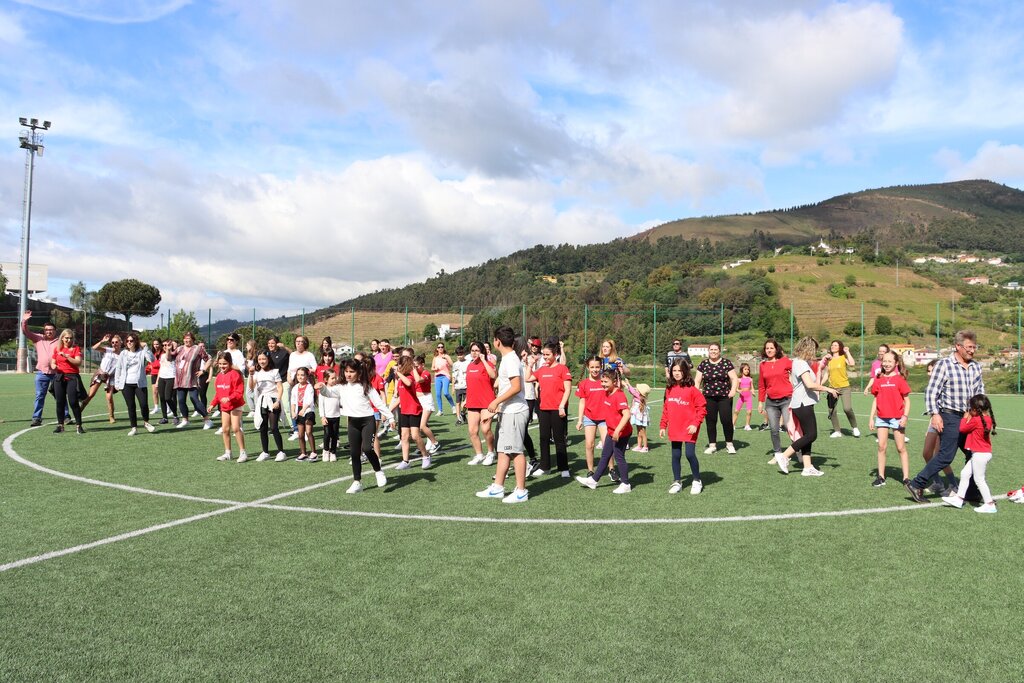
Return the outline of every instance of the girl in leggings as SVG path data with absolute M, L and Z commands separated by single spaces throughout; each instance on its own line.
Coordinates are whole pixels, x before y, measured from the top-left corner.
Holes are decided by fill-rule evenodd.
M 747 412 L 745 424 L 743 429 L 746 431 L 751 431 L 750 420 L 753 409 L 753 393 L 754 381 L 751 375 L 751 369 L 749 364 L 745 363 L 741 363 L 738 373 L 738 401 L 736 405 L 733 417 L 734 430 L 738 426 L 738 422 L 740 414 L 745 408 Z
M 775 461 L 782 473 L 788 473 L 789 458 L 796 453 L 801 453 L 803 468 L 802 475 L 806 477 L 820 476 L 824 473 L 814 467 L 811 460 L 812 443 L 817 439 L 817 429 L 814 408 L 818 401 L 818 392 L 825 392 L 834 397 L 837 395 L 837 390 L 820 384 L 810 366 L 817 355 L 818 344 L 812 337 L 804 337 L 796 345 L 790 371 L 790 380 L 792 384 L 792 392 L 790 405 L 793 417 L 798 423 L 802 434 L 783 452 L 776 454 Z
M 393 421 L 393 416 L 380 394 L 371 384 L 370 368 L 376 369 L 370 358 L 370 364 L 354 359 L 343 362 L 344 383 L 332 387 L 318 386 L 322 393 L 326 392 L 340 400 L 343 415 L 347 417 L 351 467 L 353 472 L 353 482 L 346 492 L 350 494 L 360 493 L 363 489 L 361 478 L 363 456 L 368 460 L 375 474 L 377 486 L 382 487 L 388 482 L 382 470 L 380 460 L 374 449 L 375 431 L 376 424 L 375 413 L 380 415 L 388 422 Z
M 983 498 L 983 504 L 974 510 L 979 513 L 997 513 L 996 505 L 985 477 L 987 465 L 992 459 L 991 436 L 995 434 L 996 423 L 990 401 L 985 394 L 977 394 L 970 399 L 968 412 L 962 418 L 959 429 L 961 434 L 966 434 L 965 448 L 972 453 L 960 475 L 960 483 L 956 493 L 942 498 L 944 504 L 961 509 L 972 476 Z
M 160 351 L 153 349 L 154 354 L 160 353 L 160 364 L 156 381 L 157 386 L 158 404 L 161 415 L 160 424 L 168 424 L 168 411 L 170 411 L 176 424 L 178 420 L 178 409 L 175 394 L 175 372 L 174 351 L 177 343 L 172 340 L 164 340 Z
M 703 488 L 696 451 L 696 444 L 701 423 L 706 414 L 706 401 L 704 396 L 695 386 L 690 373 L 689 363 L 683 358 L 676 358 L 670 367 L 670 376 L 665 396 L 659 434 L 663 438 L 667 435 L 671 443 L 672 467 L 674 480 L 668 491 L 670 495 L 682 491 L 681 459 L 685 445 L 685 454 L 691 470 L 691 495 L 699 494 Z
M 769 426 L 774 455 L 781 453 L 780 426 L 784 414 L 789 405 L 793 392 L 793 386 L 790 380 L 791 360 L 782 355 L 781 348 L 774 339 L 767 339 L 763 346 L 758 382 L 758 412 L 767 417 Z M 767 462 L 772 465 L 776 462 L 774 457 Z
M 593 475 L 585 477 L 578 476 L 577 480 L 582 486 L 596 490 L 599 481 L 612 459 L 616 462 L 621 483 L 612 492 L 616 494 L 624 494 L 632 492 L 628 474 L 628 465 L 625 458 L 625 450 L 632 432 L 629 405 L 620 387 L 619 372 L 613 367 L 607 367 L 601 374 L 601 381 L 604 392 L 603 397 L 598 397 L 601 415 L 608 426 L 608 436 L 605 440 L 601 458 Z
M 279 427 L 282 409 L 283 383 L 271 356 L 267 351 L 261 351 L 256 358 L 256 371 L 250 374 L 248 382 L 254 401 L 254 419 L 260 435 L 262 451 L 255 461 L 262 462 L 269 459 L 269 434 L 273 435 L 277 451 L 275 462 L 285 461 L 287 457 L 283 450 L 283 442 Z

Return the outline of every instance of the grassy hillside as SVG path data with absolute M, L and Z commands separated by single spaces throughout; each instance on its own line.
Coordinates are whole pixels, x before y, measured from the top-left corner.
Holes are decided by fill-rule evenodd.
M 336 344 L 352 344 L 353 322 L 357 347 L 366 347 L 371 339 L 389 339 L 393 345 L 401 344 L 407 329 L 411 339 L 416 340 L 422 339 L 425 326 L 430 323 L 440 327 L 443 323 L 456 328 L 460 324 L 460 312 L 430 314 L 409 312 L 408 316 L 403 312 L 363 311 L 356 310 L 353 316 L 352 311 L 344 311 L 325 317 L 321 317 L 314 323 L 305 325 L 305 334 L 316 341 L 330 335 Z M 467 325 L 472 317 L 467 315 L 466 321 Z

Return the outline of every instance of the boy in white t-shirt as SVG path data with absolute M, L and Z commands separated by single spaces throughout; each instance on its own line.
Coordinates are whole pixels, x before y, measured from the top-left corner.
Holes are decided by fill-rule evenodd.
M 464 423 L 464 407 L 466 396 L 467 387 L 466 376 L 466 370 L 470 362 L 465 347 L 461 346 L 456 348 L 456 357 L 459 359 L 453 364 L 452 373 L 452 377 L 453 387 L 455 391 L 457 422 L 460 425 Z
M 524 389 L 524 373 L 522 362 L 514 349 L 515 334 L 511 327 L 503 326 L 496 329 L 494 335 L 494 347 L 502 355 L 498 371 L 498 394 L 486 410 L 501 415 L 496 441 L 498 456 L 497 469 L 494 483 L 476 494 L 479 498 L 501 498 L 503 503 L 519 503 L 528 501 L 528 492 L 525 485 L 526 477 L 525 437 L 529 414 Z M 506 496 L 504 483 L 511 463 L 514 467 L 516 488 Z

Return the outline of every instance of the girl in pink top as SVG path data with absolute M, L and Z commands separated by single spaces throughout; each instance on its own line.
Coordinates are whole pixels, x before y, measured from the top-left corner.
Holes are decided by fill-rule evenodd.
M 970 399 L 968 412 L 964 415 L 960 424 L 960 432 L 967 435 L 964 448 L 972 454 L 960 474 L 960 483 L 956 493 L 942 498 L 944 504 L 961 509 L 964 503 L 964 498 L 972 475 L 984 501 L 975 511 L 979 513 L 996 513 L 997 509 L 985 476 L 987 465 L 992 459 L 991 436 L 995 434 L 996 423 L 990 401 L 985 394 L 977 394 Z

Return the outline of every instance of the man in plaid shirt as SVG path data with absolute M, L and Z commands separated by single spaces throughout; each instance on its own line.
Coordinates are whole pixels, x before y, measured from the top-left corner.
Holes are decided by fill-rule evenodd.
M 925 392 L 925 411 L 931 416 L 930 425 L 940 434 L 940 443 L 938 452 L 906 487 L 915 502 L 926 502 L 922 491 L 937 473 L 952 463 L 958 448 L 964 451 L 968 461 L 971 456 L 964 448 L 964 440 L 959 431 L 960 420 L 968 408 L 969 400 L 975 395 L 985 393 L 980 364 L 973 359 L 977 349 L 976 334 L 970 330 L 961 330 L 956 333 L 954 341 L 954 353 L 936 363 Z

